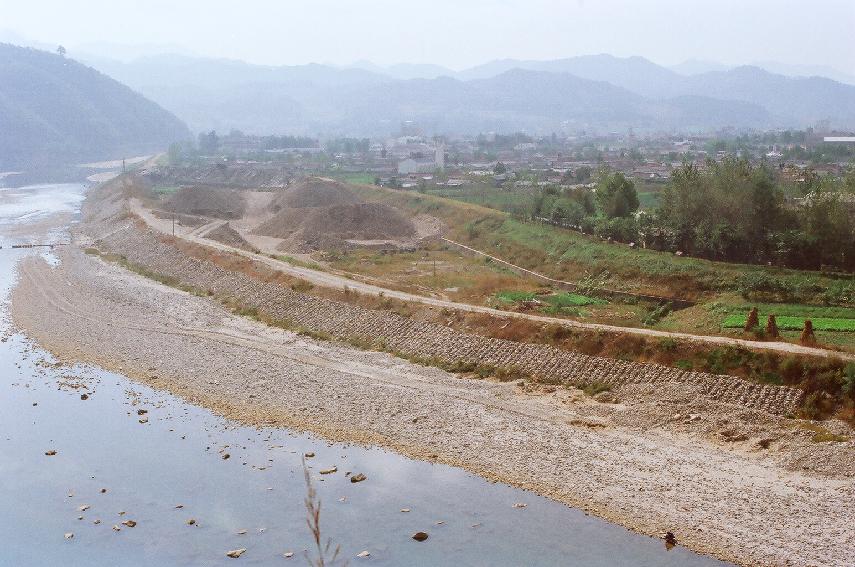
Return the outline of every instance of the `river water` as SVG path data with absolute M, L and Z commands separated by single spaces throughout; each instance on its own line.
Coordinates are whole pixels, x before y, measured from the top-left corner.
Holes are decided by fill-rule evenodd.
M 0 566 L 133 566 L 306 565 L 302 550 L 312 548 L 305 518 L 302 455 L 314 453 L 307 461 L 322 503 L 322 532 L 339 546 L 350 565 L 405 566 L 707 566 L 724 564 L 677 546 L 668 551 L 661 540 L 638 535 L 568 507 L 506 485 L 489 483 L 460 469 L 416 461 L 383 450 L 328 443 L 318 438 L 281 429 L 258 429 L 241 426 L 174 397 L 95 367 L 56 367 L 50 356 L 10 329 L 7 313 L 8 291 L 14 283 L 15 263 L 26 254 L 52 254 L 31 250 L 10 250 L 10 243 L 28 242 L 26 227 L 60 213 L 75 213 L 82 199 L 84 186 L 71 184 L 0 190 L 0 295 L 4 313 L 0 326 L 0 504 Z M 351 484 L 344 471 L 366 474 L 367 481 Z M 243 548 L 247 550 L 238 560 L 226 557 L 226 551 Z M 410 536 L 418 530 L 430 534 L 425 542 L 416 542 Z M 55 241 L 68 241 L 63 229 L 49 235 Z M 319 475 L 320 469 L 337 466 L 335 474 Z

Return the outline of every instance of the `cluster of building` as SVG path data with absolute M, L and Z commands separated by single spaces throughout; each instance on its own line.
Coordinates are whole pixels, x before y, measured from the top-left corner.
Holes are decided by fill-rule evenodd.
M 632 132 L 589 135 L 582 133 L 569 137 L 490 134 L 457 139 L 425 136 L 414 123 L 404 123 L 398 135 L 383 139 L 340 139 L 325 141 L 303 138 L 250 136 L 235 131 L 219 138 L 219 153 L 237 160 L 273 162 L 297 175 L 306 172 L 362 174 L 380 184 L 416 189 L 428 185 L 457 187 L 486 181 L 501 186 L 588 185 L 592 174 L 604 167 L 645 183 L 663 183 L 669 180 L 674 169 L 689 161 L 702 169 L 709 160 L 720 160 L 729 155 L 737 155 L 757 162 L 764 161 L 777 167 L 782 176 L 798 180 L 808 168 L 822 175 L 842 175 L 850 166 L 855 153 L 855 137 L 836 135 L 823 137 L 819 132 L 774 132 L 740 135 L 730 132 L 682 137 L 669 134 L 637 136 Z M 850 148 L 833 154 L 841 159 L 816 161 L 817 152 L 825 148 L 841 148 Z

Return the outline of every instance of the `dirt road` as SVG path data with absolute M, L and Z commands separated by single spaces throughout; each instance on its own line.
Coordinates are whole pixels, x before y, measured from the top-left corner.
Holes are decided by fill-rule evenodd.
M 754 341 L 729 337 L 698 335 L 687 333 L 582 322 L 566 319 L 533 314 L 503 311 L 487 307 L 462 303 L 389 289 L 319 270 L 291 264 L 285 261 L 231 247 L 202 237 L 204 231 L 199 228 L 187 228 L 176 225 L 175 236 L 185 240 L 250 258 L 289 275 L 301 278 L 315 285 L 336 289 L 347 289 L 368 295 L 383 296 L 409 302 L 415 302 L 438 307 L 462 311 L 483 313 L 504 318 L 519 318 L 571 327 L 617 333 L 625 333 L 651 337 L 666 338 L 718 345 L 738 346 L 754 350 L 762 350 L 825 357 L 836 357 L 846 360 L 855 361 L 855 354 L 837 352 L 784 342 Z M 135 198 L 131 203 L 131 210 L 153 228 L 165 234 L 172 234 L 172 222 L 167 219 L 158 219 Z M 205 231 L 215 226 L 214 222 L 205 225 Z

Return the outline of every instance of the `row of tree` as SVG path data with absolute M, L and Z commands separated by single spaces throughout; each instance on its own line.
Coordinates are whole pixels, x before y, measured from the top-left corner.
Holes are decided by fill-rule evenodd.
M 539 191 L 529 204 L 512 206 L 507 209 L 517 217 L 537 219 L 623 242 L 635 242 L 644 247 L 675 252 L 716 260 L 747 263 L 766 263 L 803 269 L 819 269 L 825 266 L 855 272 L 855 170 L 843 179 L 822 178 L 807 172 L 796 193 L 787 195 L 771 169 L 764 165 L 754 165 L 743 159 L 727 158 L 719 162 L 709 161 L 703 170 L 689 163 L 675 170 L 669 183 L 662 191 L 659 207 L 651 211 L 639 211 L 639 199 L 633 182 L 622 174 L 601 171 L 594 192 L 581 188 L 557 189 L 550 186 Z

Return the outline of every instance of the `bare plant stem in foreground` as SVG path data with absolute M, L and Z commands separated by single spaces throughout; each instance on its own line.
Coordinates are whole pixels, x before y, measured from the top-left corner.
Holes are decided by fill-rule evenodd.
M 322 543 L 322 535 L 320 524 L 321 503 L 311 479 L 310 473 L 304 457 L 302 462 L 307 492 L 304 502 L 306 507 L 307 513 L 306 521 L 313 538 L 317 551 L 317 558 L 312 558 L 307 550 L 306 559 L 311 567 L 333 567 L 338 564 L 340 556 L 340 544 L 332 552 L 332 556 L 328 558 L 332 545 L 332 538 L 327 538 L 326 542 Z M 339 565 L 346 567 L 348 563 L 344 561 Z

